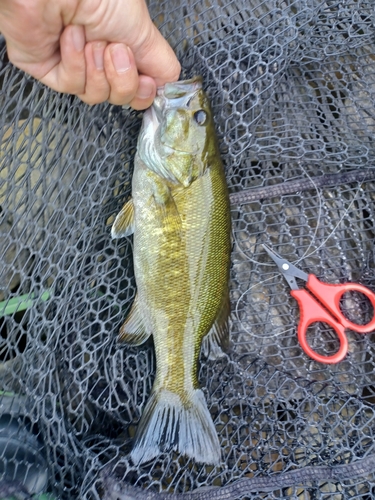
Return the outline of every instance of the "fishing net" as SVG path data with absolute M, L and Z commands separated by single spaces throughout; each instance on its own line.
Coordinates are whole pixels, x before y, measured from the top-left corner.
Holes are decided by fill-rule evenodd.
M 302 350 L 295 335 L 300 313 L 287 285 L 262 246 L 263 242 L 302 269 L 329 283 L 360 282 L 375 291 L 374 237 L 375 233 L 375 14 L 373 2 L 357 0 L 244 0 L 208 2 L 204 0 L 155 0 L 149 5 L 153 19 L 176 52 L 183 68 L 182 79 L 201 73 L 213 108 L 231 199 L 233 247 L 231 261 L 231 349 L 227 356 L 213 362 L 202 357 L 199 378 L 220 440 L 223 462 L 215 467 L 200 464 L 172 452 L 136 468 L 128 457 L 136 427 L 152 386 L 156 366 L 152 342 L 132 348 L 118 344 L 115 338 L 135 295 L 131 238 L 111 241 L 110 224 L 129 195 L 136 144 L 142 113 L 106 104 L 89 107 L 73 97 L 55 93 L 14 68 L 7 60 L 4 42 L 1 47 L 0 144 L 0 498 L 99 499 L 162 498 L 164 494 L 186 495 L 173 498 L 336 499 L 369 499 L 375 496 L 375 407 L 375 335 L 347 331 L 350 352 L 340 364 L 328 365 L 311 360 Z M 374 313 L 368 300 L 358 293 L 346 293 L 341 304 L 350 320 L 366 324 Z M 338 343 L 333 331 L 320 323 L 309 330 L 309 342 L 321 355 L 337 352 Z

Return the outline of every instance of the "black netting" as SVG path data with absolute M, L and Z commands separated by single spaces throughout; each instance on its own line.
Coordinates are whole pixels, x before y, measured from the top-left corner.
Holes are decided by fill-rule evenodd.
M 12 67 L 1 49 L 0 139 L 0 498 L 99 499 L 159 498 L 157 491 L 181 493 L 208 486 L 224 487 L 196 493 L 192 498 L 243 498 L 374 499 L 375 407 L 375 335 L 347 332 L 350 354 L 340 363 L 331 366 L 313 361 L 304 354 L 297 340 L 298 306 L 284 280 L 262 247 L 263 242 L 303 269 L 330 283 L 359 282 L 375 290 L 375 27 L 375 13 L 373 1 L 268 0 L 202 1 L 161 0 L 150 3 L 152 17 L 175 50 L 183 68 L 183 79 L 201 73 L 212 104 L 231 196 L 233 235 L 231 278 L 231 353 L 217 362 L 202 359 L 200 378 L 221 444 L 223 460 L 219 467 L 205 466 L 171 452 L 136 468 L 128 457 L 134 433 L 152 385 L 155 366 L 152 344 L 131 348 L 118 345 L 115 338 L 135 295 L 131 239 L 110 240 L 110 224 L 129 194 L 136 140 L 143 114 L 104 104 L 88 107 L 75 98 L 54 93 Z M 341 305 L 354 322 L 367 322 L 374 311 L 360 294 L 346 294 Z M 318 325 L 309 338 L 318 353 L 331 354 L 339 347 L 333 333 Z M 244 484 L 235 491 L 227 488 L 240 478 L 263 478 L 255 494 Z M 129 493 L 120 489 L 126 485 L 137 487 Z

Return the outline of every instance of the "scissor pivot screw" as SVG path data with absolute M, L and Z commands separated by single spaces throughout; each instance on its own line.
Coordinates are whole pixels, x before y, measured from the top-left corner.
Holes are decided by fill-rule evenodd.
M 285 263 L 283 264 L 282 265 L 282 269 L 285 270 L 285 271 L 289 269 L 289 264 Z

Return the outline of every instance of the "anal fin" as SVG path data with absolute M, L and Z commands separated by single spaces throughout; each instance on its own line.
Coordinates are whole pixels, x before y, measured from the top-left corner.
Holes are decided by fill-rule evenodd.
M 117 216 L 113 224 L 111 231 L 111 235 L 113 239 L 124 237 L 128 236 L 134 232 L 134 206 L 133 201 L 131 198 L 123 207 Z
M 131 308 L 128 316 L 126 320 L 120 329 L 119 336 L 119 341 L 123 342 L 129 345 L 136 346 L 143 344 L 149 337 L 150 335 L 147 331 L 141 313 L 139 305 L 138 296 L 136 296 Z

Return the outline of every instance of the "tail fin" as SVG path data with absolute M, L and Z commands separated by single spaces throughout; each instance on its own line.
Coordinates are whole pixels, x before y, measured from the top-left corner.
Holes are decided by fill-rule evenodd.
M 200 389 L 195 390 L 187 403 L 183 404 L 180 397 L 174 393 L 164 389 L 159 391 L 153 391 L 147 403 L 139 424 L 131 457 L 135 465 L 151 460 L 162 452 L 172 450 L 177 451 L 192 458 L 201 463 L 218 464 L 221 456 L 219 440 L 203 394 Z

